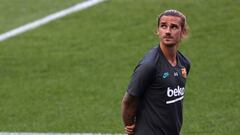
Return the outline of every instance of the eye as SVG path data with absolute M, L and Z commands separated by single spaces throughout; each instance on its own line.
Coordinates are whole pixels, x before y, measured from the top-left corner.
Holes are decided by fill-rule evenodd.
M 170 27 L 174 30 L 178 29 L 178 26 L 177 25 L 173 25 Z
M 164 29 L 167 28 L 167 25 L 163 24 L 161 24 L 160 27 Z

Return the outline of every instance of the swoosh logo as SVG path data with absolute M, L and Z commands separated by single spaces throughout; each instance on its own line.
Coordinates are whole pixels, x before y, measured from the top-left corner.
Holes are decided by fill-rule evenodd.
M 165 72 L 163 75 L 163 77 L 164 79 L 168 77 L 169 76 L 169 72 Z

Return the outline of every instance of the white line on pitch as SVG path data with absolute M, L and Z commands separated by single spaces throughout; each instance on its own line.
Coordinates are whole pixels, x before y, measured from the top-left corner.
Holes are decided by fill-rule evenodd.
M 63 10 L 49 15 L 45 17 L 29 23 L 14 29 L 4 33 L 0 35 L 0 42 L 14 36 L 18 35 L 27 31 L 41 26 L 49 22 L 63 17 L 70 14 L 78 11 L 83 10 L 99 3 L 104 1 L 106 0 L 88 0 L 84 2 L 82 2 L 80 3 L 68 8 Z
M 0 135 L 126 135 L 124 134 L 117 134 L 103 133 L 38 133 L 24 132 L 0 132 Z

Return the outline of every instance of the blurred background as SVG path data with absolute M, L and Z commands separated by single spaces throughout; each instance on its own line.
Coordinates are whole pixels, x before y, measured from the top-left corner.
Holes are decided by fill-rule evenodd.
M 184 122 L 182 130 L 182 135 L 238 135 L 240 131 L 240 78 L 240 56 L 239 52 L 240 22 L 240 1 L 236 0 L 130 0 L 106 0 L 108 1 L 82 11 L 72 14 L 20 35 L 0 42 L 0 131 L 17 132 L 84 132 L 123 133 L 123 126 L 120 114 L 120 106 L 122 97 L 126 90 L 131 75 L 135 66 L 138 62 L 149 49 L 158 44 L 159 40 L 155 33 L 157 22 L 157 16 L 166 9 L 176 9 L 181 11 L 186 15 L 190 30 L 190 37 L 182 42 L 179 49 L 192 61 L 192 66 L 186 89 L 186 95 L 184 101 Z M 85 0 L 0 0 L 0 34 L 76 4 Z

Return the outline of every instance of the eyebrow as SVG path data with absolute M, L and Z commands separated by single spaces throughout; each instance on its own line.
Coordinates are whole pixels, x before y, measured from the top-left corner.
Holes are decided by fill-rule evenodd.
M 172 23 L 171 25 L 176 26 L 180 26 L 177 24 Z
M 168 23 L 164 22 L 160 22 L 159 26 L 160 25 L 166 25 Z
M 170 23 L 170 25 L 174 25 L 179 26 L 177 23 Z M 167 24 L 167 22 L 160 22 L 160 24 Z

